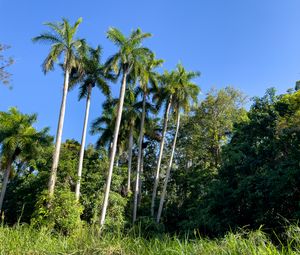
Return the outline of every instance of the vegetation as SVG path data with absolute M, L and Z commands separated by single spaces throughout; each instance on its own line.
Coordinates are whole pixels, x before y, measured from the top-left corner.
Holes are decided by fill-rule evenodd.
M 91 48 L 84 39 L 76 39 L 75 35 L 82 20 L 78 19 L 73 26 L 64 19 L 57 23 L 45 23 L 51 31 L 42 34 L 32 40 L 50 43 L 50 51 L 42 66 L 45 73 L 53 69 L 55 64 L 59 62 L 64 74 L 64 83 L 58 128 L 55 140 L 48 134 L 48 127 L 39 131 L 33 126 L 37 120 L 37 114 L 24 114 L 14 107 L 0 113 L 0 172 L 2 177 L 0 203 L 2 222 L 0 229 L 0 254 L 182 254 L 296 254 L 300 252 L 299 228 L 297 224 L 300 218 L 300 146 L 300 97 L 299 82 L 285 94 L 276 95 L 275 89 L 268 89 L 263 97 L 253 98 L 251 107 L 247 110 L 245 106 L 246 98 L 239 90 L 229 87 L 218 90 L 213 89 L 198 100 L 200 89 L 195 80 L 201 74 L 197 71 L 188 71 L 179 63 L 174 70 L 159 72 L 164 60 L 156 58 L 154 52 L 142 44 L 152 35 L 136 28 L 128 37 L 116 28 L 109 28 L 107 38 L 117 47 L 117 51 L 102 64 L 102 47 Z M 78 84 L 79 90 L 79 99 L 87 99 L 81 141 L 71 140 L 62 141 L 62 135 L 67 95 L 70 89 L 76 89 Z M 98 136 L 97 144 L 85 145 L 92 91 L 93 87 L 98 87 L 106 98 L 102 105 L 102 114 L 92 123 L 90 133 Z M 118 99 L 111 96 L 111 84 L 120 81 L 120 93 Z
M 243 231 L 236 234 L 230 233 L 226 234 L 223 238 L 211 240 L 197 236 L 192 240 L 182 239 L 165 235 L 158 238 L 145 239 L 137 234 L 132 233 L 127 235 L 115 235 L 107 234 L 102 237 L 96 236 L 92 230 L 83 230 L 75 235 L 67 237 L 59 235 L 54 235 L 44 228 L 39 231 L 35 229 L 24 226 L 11 228 L 5 227 L 0 227 L 0 253 L 4 254 L 99 254 L 140 254 L 144 255 L 159 254 L 183 254 L 224 255 L 230 254 L 269 255 L 290 255 L 299 254 L 300 250 L 299 243 L 299 228 L 294 226 L 289 228 L 286 233 L 288 241 L 286 246 L 278 245 L 274 245 L 263 231 L 259 230 L 252 232 Z
M 11 57 L 7 57 L 4 55 L 4 51 L 9 49 L 10 47 L 9 45 L 1 44 L 0 45 L 0 82 L 4 84 L 5 85 L 9 85 L 11 80 L 11 73 L 8 72 L 7 69 L 10 66 L 14 63 L 14 59 Z
M 48 55 L 44 61 L 42 66 L 45 74 L 49 71 L 54 69 L 54 65 L 60 58 L 64 53 L 64 57 L 62 67 L 64 71 L 64 78 L 63 95 L 61 105 L 57 132 L 56 136 L 55 149 L 53 156 L 53 162 L 48 187 L 50 197 L 53 195 L 55 186 L 57 171 L 58 164 L 59 160 L 61 143 L 64 120 L 66 105 L 67 94 L 69 87 L 69 78 L 72 68 L 77 68 L 79 71 L 82 64 L 78 55 L 80 51 L 84 51 L 85 45 L 84 40 L 80 39 L 78 40 L 74 39 L 77 30 L 79 25 L 83 21 L 80 17 L 75 23 L 73 28 L 65 18 L 62 23 L 45 23 L 51 30 L 51 32 L 45 33 L 33 38 L 33 42 L 43 42 L 50 43 L 51 47 L 50 51 Z

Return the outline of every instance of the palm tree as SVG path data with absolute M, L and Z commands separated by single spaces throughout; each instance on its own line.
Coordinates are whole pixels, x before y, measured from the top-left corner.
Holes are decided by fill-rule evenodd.
M 122 120 L 120 125 L 121 129 L 119 134 L 118 145 L 119 152 L 116 154 L 121 154 L 123 150 L 127 147 L 128 169 L 128 174 L 126 191 L 127 193 L 131 191 L 131 177 L 132 155 L 134 140 L 136 136 L 135 130 L 139 128 L 141 121 L 142 109 L 143 101 L 137 101 L 138 96 L 141 92 L 139 87 L 134 90 L 132 82 L 130 83 L 126 90 L 123 107 Z M 115 113 L 117 109 L 118 103 L 118 99 L 108 99 L 103 105 L 104 112 L 101 117 L 95 120 L 92 125 L 92 134 L 101 134 L 97 142 L 97 147 L 111 144 L 112 138 L 112 128 L 115 124 Z M 150 111 L 152 113 L 156 112 L 155 107 L 146 101 L 146 113 Z M 146 124 L 148 123 L 148 119 L 146 117 Z M 126 142 L 127 137 L 128 137 L 128 141 Z
M 161 128 L 159 124 L 159 118 L 152 118 L 146 115 L 145 122 L 145 128 L 144 139 L 142 147 L 142 154 L 143 156 L 141 160 L 141 164 L 139 184 L 138 204 L 138 207 L 141 203 L 142 197 L 142 183 L 143 177 L 142 179 L 144 168 L 144 152 L 145 150 L 148 146 L 151 141 L 161 142 L 161 138 L 160 131 L 161 133 Z M 152 113 L 157 113 L 157 109 L 152 105 L 151 104 L 152 109 L 151 110 Z M 146 107 L 146 109 L 150 109 L 148 108 Z
M 100 135 L 96 142 L 96 148 L 98 149 L 102 147 L 106 147 L 110 155 L 112 147 L 113 137 L 113 133 L 114 127 L 116 123 L 116 116 L 118 108 L 118 104 L 119 100 L 115 99 L 109 97 L 102 105 L 103 110 L 101 116 L 97 118 L 92 122 L 90 134 L 95 135 Z M 122 118 L 120 125 L 120 129 L 119 136 L 116 153 L 118 155 L 122 154 L 126 145 L 125 139 L 128 135 L 127 128 Z M 126 105 L 126 96 L 124 100 L 125 101 L 125 105 L 123 105 L 123 109 Z
M 82 57 L 83 69 L 82 74 L 76 77 L 77 73 L 75 72 L 73 84 L 80 83 L 79 101 L 86 96 L 86 108 L 85 113 L 84 124 L 82 134 L 79 162 L 77 174 L 78 178 L 77 180 L 75 192 L 76 200 L 79 201 L 80 191 L 80 184 L 82 172 L 86 135 L 89 113 L 92 89 L 96 86 L 100 89 L 105 96 L 110 96 L 110 90 L 107 80 L 114 81 L 114 76 L 109 72 L 105 72 L 105 67 L 101 64 L 100 60 L 101 54 L 101 48 L 99 45 L 96 49 L 90 48 L 88 54 Z
M 186 71 L 182 65 L 178 63 L 177 70 L 172 74 L 173 76 L 174 93 L 172 98 L 174 107 L 174 113 L 176 116 L 176 129 L 173 141 L 172 146 L 171 154 L 167 170 L 163 188 L 161 195 L 160 202 L 156 222 L 159 223 L 161 216 L 162 211 L 165 198 L 168 181 L 170 176 L 176 144 L 180 122 L 180 111 L 181 109 L 186 112 L 189 112 L 191 100 L 192 101 L 196 102 L 198 94 L 200 90 L 198 86 L 190 81 L 201 74 L 198 72 L 190 72 Z
M 11 174 L 12 166 L 16 159 L 21 157 L 23 160 L 27 160 L 32 159 L 32 156 L 37 154 L 41 147 L 41 145 L 49 145 L 51 142 L 51 138 L 48 134 L 48 127 L 39 132 L 31 126 L 36 122 L 37 115 L 33 114 L 33 115 L 22 114 L 15 108 L 10 108 L 8 112 L 0 112 L 0 132 L 1 156 L 4 160 L 5 165 L 6 169 L 4 174 L 0 198 L 0 211 L 1 213 L 4 198 L 10 174 Z
M 113 99 L 108 98 L 102 105 L 103 110 L 100 117 L 98 117 L 92 122 L 91 127 L 90 133 L 93 135 L 100 135 L 96 142 L 96 148 L 98 149 L 101 147 L 107 147 L 107 148 L 110 153 L 113 136 L 113 129 L 115 124 L 116 116 L 114 107 L 112 105 L 114 104 Z
M 137 100 L 138 96 L 136 92 L 136 90 L 133 90 L 133 86 L 129 86 L 126 92 L 126 95 L 123 108 L 123 114 L 122 121 L 124 124 L 126 132 L 129 132 L 128 147 L 127 145 L 128 151 L 128 165 L 127 184 L 126 191 L 128 194 L 131 190 L 131 181 L 132 159 L 132 154 L 135 134 L 135 130 L 140 121 L 141 103 Z
M 69 86 L 69 76 L 72 68 L 76 67 L 79 71 L 81 64 L 78 56 L 81 51 L 83 52 L 85 48 L 85 41 L 82 39 L 79 40 L 74 38 L 77 31 L 79 25 L 82 21 L 82 18 L 79 18 L 72 27 L 69 23 L 65 18 L 62 22 L 54 23 L 46 23 L 45 25 L 51 29 L 51 32 L 42 33 L 42 34 L 32 39 L 34 43 L 35 42 L 50 43 L 51 47 L 50 51 L 48 55 L 44 61 L 42 66 L 45 74 L 49 71 L 54 69 L 54 64 L 59 61 L 60 57 L 64 55 L 63 63 L 62 65 L 64 72 L 64 79 L 63 94 L 60 108 L 60 112 L 57 131 L 56 136 L 55 148 L 53 156 L 53 162 L 49 181 L 48 186 L 49 195 L 52 196 L 54 192 L 61 145 L 62 135 L 64 120 L 66 104 L 67 95 Z
M 157 87 L 157 83 L 158 75 L 154 70 L 154 69 L 162 64 L 163 60 L 156 60 L 154 54 L 153 54 L 145 60 L 145 64 L 138 69 L 136 73 L 140 84 L 140 89 L 142 96 L 142 100 L 143 104 L 142 108 L 141 121 L 139 137 L 138 152 L 138 157 L 135 188 L 134 196 L 133 219 L 133 223 L 136 221 L 138 201 L 138 194 L 140 193 L 139 189 L 140 185 L 139 184 L 141 172 L 141 168 L 143 155 L 142 153 L 143 149 L 142 149 L 144 133 L 144 126 L 146 111 L 146 103 L 147 97 L 150 91 L 149 84 L 153 87 Z
M 152 35 L 148 33 L 144 33 L 139 29 L 133 31 L 127 39 L 117 28 L 110 28 L 107 34 L 108 39 L 112 41 L 119 49 L 118 52 L 109 58 L 106 63 L 107 67 L 113 69 L 117 75 L 122 74 L 122 84 L 120 90 L 118 108 L 116 122 L 113 137 L 113 141 L 110 156 L 110 162 L 108 172 L 103 203 L 102 211 L 100 221 L 100 225 L 103 226 L 105 221 L 106 212 L 108 204 L 108 200 L 115 157 L 119 131 L 122 115 L 124 99 L 127 81 L 127 76 L 138 66 L 143 64 L 142 59 L 146 56 L 151 54 L 149 49 L 141 46 L 142 40 Z
M 160 109 L 164 103 L 165 105 L 163 124 L 162 137 L 160 143 L 160 149 L 157 162 L 156 172 L 154 180 L 154 184 L 151 202 L 151 216 L 154 216 L 154 211 L 156 195 L 159 182 L 160 170 L 165 141 L 165 138 L 167 130 L 167 125 L 169 117 L 169 113 L 171 108 L 172 102 L 172 96 L 174 92 L 174 88 L 171 86 L 173 85 L 172 80 L 172 76 L 169 72 L 165 71 L 163 75 L 160 77 L 160 81 L 163 87 L 159 87 L 156 91 L 153 97 L 154 101 L 156 101 L 157 108 Z

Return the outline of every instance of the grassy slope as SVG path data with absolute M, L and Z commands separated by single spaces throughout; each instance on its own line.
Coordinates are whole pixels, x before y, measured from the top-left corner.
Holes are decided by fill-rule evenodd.
M 290 244 L 293 244 L 293 248 L 289 245 L 283 248 L 276 248 L 261 231 L 257 231 L 246 234 L 228 234 L 223 239 L 213 240 L 204 239 L 200 238 L 192 241 L 184 241 L 166 236 L 159 239 L 146 240 L 139 237 L 135 237 L 106 235 L 101 238 L 86 231 L 83 231 L 76 236 L 68 237 L 59 236 L 51 234 L 48 230 L 42 230 L 38 231 L 28 227 L 24 226 L 14 228 L 0 227 L 0 254 L 62 254 L 137 254 L 141 255 L 146 254 L 159 254 L 163 255 L 180 254 L 199 254 L 204 255 L 208 254 L 212 255 L 225 254 L 229 254 L 233 255 L 238 254 L 255 254 L 259 255 L 270 254 L 300 254 L 300 243 L 299 228 L 295 227 L 288 233 L 291 239 Z

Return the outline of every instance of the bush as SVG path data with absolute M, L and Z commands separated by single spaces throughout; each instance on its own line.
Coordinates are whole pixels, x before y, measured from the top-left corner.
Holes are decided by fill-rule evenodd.
M 64 235 L 68 235 L 72 234 L 81 229 L 82 223 L 80 216 L 82 214 L 83 208 L 75 199 L 75 194 L 67 188 L 63 188 L 61 189 L 57 189 L 54 196 L 50 199 L 47 191 L 43 191 L 37 202 L 35 212 L 31 222 L 33 226 L 40 227 L 45 226 L 58 232 Z
M 105 224 L 105 231 L 112 232 L 118 232 L 124 229 L 125 223 L 126 225 L 125 214 L 125 208 L 127 204 L 128 200 L 128 199 L 123 197 L 119 194 L 115 192 L 111 191 L 109 197 L 109 202 L 106 215 Z M 103 193 L 99 196 L 99 202 L 94 212 L 93 223 L 96 224 L 99 222 L 103 201 L 104 196 Z
M 139 217 L 139 218 L 131 230 L 132 231 L 133 231 L 134 236 L 141 236 L 144 238 L 148 239 L 156 237 L 163 236 L 165 229 L 163 224 L 161 223 L 156 223 L 154 219 L 150 217 Z

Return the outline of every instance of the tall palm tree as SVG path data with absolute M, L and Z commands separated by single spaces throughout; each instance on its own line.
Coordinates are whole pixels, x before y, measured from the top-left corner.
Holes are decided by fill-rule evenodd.
M 163 85 L 157 89 L 154 94 L 153 99 L 156 103 L 158 109 L 160 109 L 164 104 L 165 106 L 163 124 L 162 137 L 160 143 L 160 149 L 158 157 L 156 171 L 154 179 L 154 184 L 151 202 L 151 216 L 154 216 L 155 199 L 156 199 L 157 190 L 159 182 L 160 170 L 163 152 L 164 148 L 166 132 L 167 132 L 167 125 L 169 117 L 169 115 L 172 103 L 172 96 L 174 92 L 174 90 L 172 80 L 173 74 L 172 76 L 169 72 L 165 71 L 163 75 L 161 75 L 160 79 L 160 83 Z
M 176 116 L 176 129 L 175 134 L 173 140 L 171 154 L 166 174 L 162 194 L 161 192 L 160 202 L 158 210 L 156 222 L 159 223 L 161 216 L 162 211 L 165 198 L 168 181 L 170 176 L 176 144 L 180 122 L 180 111 L 189 112 L 190 108 L 191 101 L 196 102 L 197 98 L 200 88 L 194 83 L 191 80 L 199 76 L 201 74 L 198 72 L 192 72 L 186 71 L 182 65 L 178 63 L 177 69 L 173 74 L 173 78 L 174 93 L 172 98 L 174 106 L 174 113 Z
M 132 154 L 134 142 L 135 132 L 136 134 L 135 130 L 140 121 L 141 103 L 137 100 L 138 96 L 137 95 L 136 90 L 133 89 L 133 86 L 129 86 L 127 90 L 123 108 L 124 109 L 123 114 L 122 121 L 125 125 L 126 127 L 125 128 L 126 132 L 129 132 L 129 136 L 127 148 L 128 148 L 128 165 L 127 184 L 126 191 L 127 193 L 131 191 L 131 181 L 132 159 Z
M 107 34 L 108 39 L 112 41 L 119 49 L 118 52 L 109 58 L 106 63 L 107 67 L 113 69 L 117 75 L 122 74 L 122 84 L 120 90 L 118 108 L 116 122 L 113 137 L 113 141 L 110 156 L 110 162 L 108 172 L 103 203 L 102 211 L 100 221 L 100 225 L 103 226 L 105 221 L 106 212 L 108 204 L 108 200 L 115 157 L 119 131 L 122 115 L 124 99 L 127 81 L 127 77 L 138 65 L 143 65 L 142 60 L 144 57 L 151 54 L 151 52 L 148 48 L 142 47 L 141 42 L 146 38 L 152 35 L 148 33 L 142 33 L 141 29 L 134 30 L 129 37 L 125 37 L 118 29 L 114 28 L 110 28 Z
M 70 85 L 75 85 L 76 83 L 80 83 L 79 100 L 80 100 L 86 97 L 86 106 L 84 122 L 82 134 L 79 162 L 77 174 L 78 179 L 76 184 L 75 195 L 77 201 L 79 200 L 80 192 L 80 183 L 81 179 L 83 162 L 85 145 L 87 126 L 89 115 L 91 96 L 92 90 L 95 86 L 99 88 L 105 96 L 110 96 L 110 89 L 107 80 L 114 81 L 115 77 L 109 72 L 105 72 L 105 66 L 101 64 L 100 60 L 101 56 L 101 48 L 99 45 L 96 49 L 90 48 L 88 53 L 82 57 L 82 61 L 83 67 L 82 74 L 77 77 L 77 73 L 75 71 L 74 80 Z
M 158 74 L 153 70 L 162 64 L 164 60 L 156 59 L 153 53 L 145 60 L 145 64 L 140 67 L 135 74 L 137 74 L 137 78 L 140 84 L 140 89 L 142 96 L 142 100 L 143 104 L 142 109 L 140 130 L 138 143 L 138 158 L 136 175 L 136 179 L 134 196 L 133 219 L 135 223 L 137 215 L 138 197 L 140 185 L 139 184 L 141 172 L 141 168 L 143 155 L 142 153 L 143 151 L 142 144 L 143 146 L 144 129 L 144 125 L 146 112 L 146 102 L 151 88 L 148 86 L 150 85 L 153 87 L 157 87 Z
M 55 148 L 53 156 L 53 162 L 49 181 L 48 186 L 49 195 L 52 196 L 54 192 L 55 185 L 61 145 L 63 127 L 65 114 L 66 104 L 67 95 L 69 86 L 69 78 L 71 70 L 74 67 L 80 70 L 81 64 L 79 60 L 79 53 L 85 51 L 85 41 L 82 39 L 76 39 L 74 38 L 77 31 L 79 25 L 82 21 L 82 18 L 79 18 L 73 26 L 64 18 L 62 22 L 54 23 L 46 23 L 45 25 L 51 29 L 51 32 L 47 32 L 43 33 L 38 36 L 33 38 L 33 42 L 51 43 L 50 51 L 48 55 L 44 61 L 42 66 L 45 74 L 49 71 L 54 70 L 54 65 L 63 55 L 63 61 L 62 65 L 64 72 L 64 77 L 63 94 L 60 108 L 60 112 L 56 136 Z
M 142 149 L 142 154 L 143 156 L 141 160 L 141 166 L 140 175 L 139 186 L 138 203 L 138 207 L 141 203 L 142 197 L 142 188 L 143 184 L 142 183 L 143 179 L 144 163 L 144 152 L 147 148 L 149 143 L 152 141 L 160 142 L 161 141 L 161 137 L 160 132 L 161 132 L 161 128 L 159 124 L 159 118 L 150 118 L 152 117 L 146 115 L 145 122 L 145 128 L 144 139 Z M 153 113 L 157 113 L 157 109 L 152 105 L 151 105 Z
M 0 130 L 1 158 L 4 158 L 5 165 L 6 169 L 3 177 L 1 193 L 0 198 L 0 211 L 1 213 L 4 198 L 10 174 L 12 169 L 12 165 L 16 159 L 22 157 L 23 160 L 27 160 L 32 159 L 33 155 L 36 155 L 41 148 L 41 145 L 49 145 L 51 142 L 51 138 L 48 134 L 48 127 L 39 132 L 31 126 L 36 122 L 37 115 L 33 114 L 33 115 L 22 114 L 15 108 L 10 108 L 8 112 L 0 112 Z

